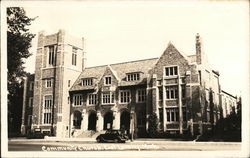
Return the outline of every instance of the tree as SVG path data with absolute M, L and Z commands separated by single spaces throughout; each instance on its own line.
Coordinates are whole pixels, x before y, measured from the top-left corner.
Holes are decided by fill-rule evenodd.
M 28 27 L 35 18 L 31 18 L 27 17 L 24 9 L 19 7 L 8 7 L 7 10 L 7 63 L 8 75 L 7 73 L 8 79 L 8 125 L 10 132 L 15 132 L 19 129 L 18 122 L 20 122 L 21 118 L 17 118 L 20 114 L 22 110 L 22 79 L 26 73 L 23 66 L 24 62 L 23 59 L 27 58 L 32 55 L 29 51 L 31 44 L 32 39 L 35 37 L 35 34 L 30 33 Z
M 158 137 L 159 133 L 158 126 L 159 123 L 156 113 L 152 113 L 148 118 L 148 122 L 149 126 L 148 131 L 149 136 L 152 138 Z

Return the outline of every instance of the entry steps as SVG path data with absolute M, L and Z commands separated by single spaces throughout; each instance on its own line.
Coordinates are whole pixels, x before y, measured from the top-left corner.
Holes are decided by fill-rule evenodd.
M 104 130 L 97 132 L 92 130 L 84 131 L 79 131 L 81 130 L 75 132 L 73 137 L 76 138 L 96 138 L 99 134 L 103 134 L 107 131 L 105 130 Z

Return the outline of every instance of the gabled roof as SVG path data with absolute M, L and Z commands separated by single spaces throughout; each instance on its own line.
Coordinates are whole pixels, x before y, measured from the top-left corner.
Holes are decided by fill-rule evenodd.
M 179 54 L 180 52 L 180 56 L 181 55 L 188 61 L 189 61 L 188 58 L 188 57 L 185 53 L 178 50 L 177 49 L 172 43 L 171 40 L 168 44 L 167 48 L 166 49 L 163 54 L 163 55 L 167 52 L 169 51 L 166 51 L 170 49 L 171 50 L 176 50 Z
M 92 89 L 96 87 L 104 73 L 107 67 L 110 67 L 112 71 L 115 75 L 120 81 L 119 85 L 117 86 L 125 86 L 142 84 L 146 84 L 146 80 L 148 72 L 155 65 L 158 60 L 158 58 L 150 58 L 152 59 L 147 59 L 120 63 L 108 65 L 99 66 L 93 67 L 89 67 L 85 68 L 76 81 L 71 88 L 70 91 L 77 91 L 81 90 Z M 125 79 L 126 77 L 126 73 L 132 73 L 134 72 L 140 72 L 140 80 L 138 81 L 131 81 L 127 82 Z M 81 80 L 84 78 L 95 78 L 93 81 L 93 86 L 81 86 Z

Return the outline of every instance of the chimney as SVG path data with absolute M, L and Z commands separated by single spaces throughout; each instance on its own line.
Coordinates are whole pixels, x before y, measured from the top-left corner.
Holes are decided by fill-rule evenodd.
M 201 39 L 199 33 L 197 33 L 196 36 L 196 60 L 197 64 L 200 64 L 198 65 L 202 64 L 203 54 L 202 50 L 202 46 Z

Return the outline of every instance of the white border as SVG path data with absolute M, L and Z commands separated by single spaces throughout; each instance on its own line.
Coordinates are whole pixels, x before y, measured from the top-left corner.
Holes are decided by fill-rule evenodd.
M 140 151 L 141 152 L 135 151 L 123 152 L 119 151 L 113 152 L 107 152 L 103 151 L 97 152 L 56 152 L 48 152 L 8 152 L 7 125 L 7 90 L 7 62 L 6 45 L 7 47 L 6 25 L 1 25 L 1 153 L 3 157 L 50 157 L 54 156 L 67 157 L 72 157 L 72 153 L 76 157 L 81 157 L 85 156 L 90 157 L 129 157 L 147 157 L 164 157 L 168 156 L 175 157 L 183 157 L 184 154 L 186 158 L 187 157 L 236 157 L 249 157 L 249 117 L 250 119 L 249 110 L 249 86 L 250 88 L 249 79 L 249 62 L 250 64 L 249 56 L 249 52 L 247 54 L 247 58 L 242 62 L 245 62 L 245 71 L 247 79 L 245 84 L 246 88 L 242 92 L 242 104 L 245 109 L 242 112 L 242 118 L 244 118 L 242 122 L 243 126 L 242 136 L 243 138 L 242 145 L 242 149 L 239 151 L 212 151 L 207 152 L 199 151 L 195 152 L 181 151 L 176 152 L 176 151 Z M 1 20 L 2 24 L 6 23 L 6 7 L 9 6 L 47 6 L 49 2 L 42 3 L 42 4 L 38 1 L 33 2 L 29 1 L 1 1 Z M 76 5 L 68 4 L 66 0 L 61 2 L 57 1 L 53 1 L 48 5 L 56 5 L 61 6 L 68 5 L 69 7 L 73 7 Z M 92 2 L 86 0 L 85 3 L 93 3 L 93 5 L 99 5 L 98 1 Z M 118 3 L 126 5 L 132 1 L 125 0 L 125 2 L 120 2 Z M 149 3 L 156 4 L 160 3 L 162 1 L 160 0 L 154 2 L 150 1 Z M 145 3 L 143 0 L 139 0 L 133 3 Z M 114 1 L 105 1 L 112 5 Z M 248 46 L 248 51 L 250 50 Z M 247 34 L 249 35 L 249 31 Z

